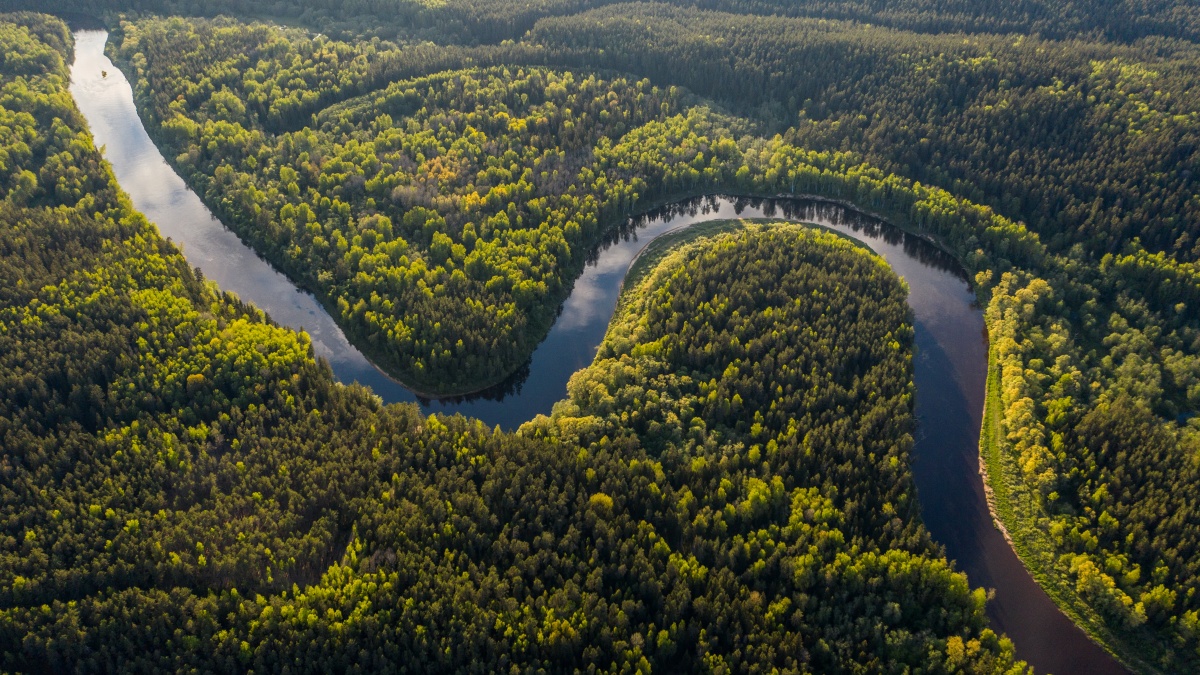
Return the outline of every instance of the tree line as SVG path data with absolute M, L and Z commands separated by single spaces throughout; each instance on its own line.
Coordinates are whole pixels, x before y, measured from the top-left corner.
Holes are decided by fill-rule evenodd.
M 886 3 L 864 0 L 660 0 L 662 4 L 693 10 L 699 9 L 766 17 L 808 17 L 846 20 L 925 33 L 967 32 L 978 33 L 1035 34 L 1055 38 L 1097 37 L 1112 41 L 1133 42 L 1150 36 L 1194 40 L 1200 37 L 1200 10 L 1186 0 L 1020 0 L 999 5 L 981 0 L 895 0 Z M 495 0 L 486 3 L 467 0 L 277 0 L 265 3 L 246 0 L 102 0 L 90 3 L 85 11 L 109 14 L 133 12 L 210 17 L 222 14 L 280 19 L 304 24 L 343 37 L 411 37 L 469 44 L 492 43 L 518 39 L 539 20 L 548 16 L 569 16 L 592 9 L 623 5 L 625 0 Z M 78 13 L 82 9 L 71 0 L 4 0 L 4 9 Z

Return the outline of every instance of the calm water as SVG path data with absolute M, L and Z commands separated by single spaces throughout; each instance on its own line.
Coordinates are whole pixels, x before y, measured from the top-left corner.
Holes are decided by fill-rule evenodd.
M 632 259 L 648 243 L 663 232 L 714 219 L 767 217 L 820 224 L 853 237 L 883 256 L 908 283 L 915 322 L 915 375 L 918 428 L 912 464 L 924 519 L 931 532 L 974 585 L 997 589 L 989 611 L 994 626 L 1014 639 L 1019 657 L 1028 660 L 1041 673 L 1122 673 L 1124 669 L 1083 634 L 1041 591 L 991 522 L 978 472 L 978 444 L 985 390 L 987 345 L 982 315 L 960 268 L 952 259 L 927 241 L 838 205 L 804 200 L 761 200 L 715 197 L 686 201 L 630 221 L 619 236 L 601 250 L 579 279 L 550 333 L 523 368 L 506 383 L 477 397 L 424 401 L 377 369 L 350 343 L 318 302 L 268 265 L 217 220 L 165 162 L 138 118 L 128 81 L 103 54 L 105 32 L 78 31 L 71 90 L 121 184 L 136 205 L 210 279 L 266 311 L 278 323 L 309 332 L 317 355 L 328 359 L 340 381 L 365 383 L 387 402 L 418 402 L 426 412 L 459 412 L 511 430 L 539 413 L 549 413 L 554 402 L 564 398 L 569 375 L 590 364 L 612 316 L 622 281 Z

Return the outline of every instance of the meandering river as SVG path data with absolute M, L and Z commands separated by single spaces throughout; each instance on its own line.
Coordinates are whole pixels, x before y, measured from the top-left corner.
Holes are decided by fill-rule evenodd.
M 952 258 L 927 241 L 845 207 L 820 201 L 785 199 L 770 200 L 711 197 L 682 202 L 630 221 L 620 236 L 599 251 L 574 286 L 553 327 L 524 368 L 504 384 L 480 395 L 450 400 L 423 400 L 371 364 L 348 340 L 317 300 L 271 267 L 221 224 L 164 160 L 137 114 L 129 82 L 103 53 L 107 35 L 104 31 L 77 30 L 71 92 L 122 186 L 134 203 L 210 280 L 266 311 L 277 323 L 308 332 L 317 355 L 328 360 L 338 380 L 366 384 L 387 402 L 418 402 L 426 412 L 462 413 L 511 430 L 539 413 L 549 413 L 554 402 L 564 398 L 569 375 L 591 363 L 616 306 L 622 280 L 636 254 L 659 234 L 692 224 L 723 218 L 770 218 L 818 224 L 853 237 L 884 257 L 908 284 L 914 317 L 917 436 L 913 451 L 913 469 L 923 517 L 931 533 L 974 585 L 996 589 L 988 610 L 993 626 L 1013 639 L 1019 657 L 1030 662 L 1039 673 L 1122 673 L 1127 671 L 1063 615 L 1034 581 L 990 519 L 979 471 L 978 445 L 985 391 L 987 343 L 982 316 L 962 270 Z

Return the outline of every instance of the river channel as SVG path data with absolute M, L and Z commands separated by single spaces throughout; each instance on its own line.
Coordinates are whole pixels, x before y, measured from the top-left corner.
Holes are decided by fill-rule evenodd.
M 696 223 L 727 218 L 769 218 L 817 224 L 851 236 L 884 257 L 908 283 L 914 319 L 917 435 L 913 451 L 913 470 L 925 525 L 973 585 L 996 589 L 987 611 L 994 628 L 1013 638 L 1019 656 L 1041 673 L 1122 673 L 1127 671 L 1076 627 L 1037 585 L 1000 533 L 992 526 L 979 473 L 978 445 L 986 385 L 987 343 L 982 314 L 961 268 L 950 256 L 923 239 L 845 207 L 821 201 L 790 199 L 763 200 L 714 196 L 685 201 L 630 220 L 619 235 L 599 250 L 576 283 L 548 336 L 517 375 L 482 395 L 444 400 L 422 399 L 375 367 L 348 340 L 319 302 L 265 262 L 217 220 L 165 161 L 138 117 L 129 82 L 103 53 L 107 35 L 104 31 L 77 30 L 71 92 L 122 186 L 139 210 L 182 250 L 188 261 L 221 287 L 266 311 L 276 323 L 309 333 L 317 356 L 327 359 L 339 381 L 363 383 L 387 402 L 417 402 L 425 412 L 462 413 L 511 430 L 564 398 L 569 375 L 591 363 L 612 316 L 626 271 L 638 251 L 660 234 Z

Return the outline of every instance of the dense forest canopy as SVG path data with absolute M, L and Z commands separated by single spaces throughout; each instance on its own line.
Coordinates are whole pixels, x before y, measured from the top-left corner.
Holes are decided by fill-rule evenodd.
M 1200 417 L 1200 93 L 1200 16 L 1193 2 L 928 2 L 717 0 L 623 4 L 577 0 L 510 2 L 113 0 L 95 5 L 112 25 L 113 54 L 132 82 L 148 128 L 191 185 L 234 231 L 323 300 L 358 345 L 425 392 L 467 391 L 502 379 L 529 356 L 592 250 L 627 216 L 665 200 L 715 191 L 762 195 L 813 194 L 852 202 L 939 240 L 967 268 L 987 315 L 992 370 L 985 454 L 1015 546 L 1052 595 L 1109 647 L 1143 670 L 1186 671 L 1200 667 Z M 194 666 L 207 645 L 230 663 L 297 654 L 296 635 L 365 635 L 385 623 L 399 632 L 364 646 L 371 658 L 413 654 L 450 668 L 479 655 L 509 654 L 513 665 L 670 664 L 873 669 L 884 661 L 1007 669 L 1012 653 L 983 627 L 978 600 L 943 563 L 914 516 L 907 466 L 907 335 L 888 276 L 864 255 L 819 237 L 776 228 L 728 236 L 674 256 L 624 303 L 594 366 L 572 380 L 569 400 L 513 436 L 374 403 L 367 391 L 334 385 L 305 342 L 201 281 L 124 202 L 64 90 L 71 38 L 60 22 L 27 13 L 6 19 L 0 123 L 0 196 L 4 196 L 5 325 L 4 494 L 2 639 L 15 664 L 56 654 L 63 664 L 144 650 L 148 666 Z M 851 296 L 794 306 L 756 292 L 777 275 L 811 298 L 827 283 L 892 317 L 886 327 L 859 314 L 831 324 Z M 119 630 L 161 613 L 171 626 L 202 625 L 203 642 Z M 873 365 L 895 397 L 876 401 L 839 376 Z M 854 359 L 789 323 L 800 320 L 862 341 Z M 851 598 L 876 573 L 899 593 L 825 605 L 818 598 Z M 916 617 L 902 611 L 913 597 L 935 597 L 948 614 Z M 75 654 L 57 640 L 64 631 L 98 625 Z M 803 359 L 822 359 L 832 380 L 799 369 Z M 833 400 L 848 410 L 842 423 L 822 414 Z M 804 447 L 817 438 L 837 450 L 827 457 Z M 818 254 L 833 277 L 808 276 Z M 708 627 L 739 625 L 740 643 Z M 403 604 L 406 624 L 377 614 Z M 900 352 L 876 349 L 889 331 Z
M 952 569 L 921 526 L 907 466 L 912 435 L 911 340 L 903 286 L 884 262 L 843 240 L 791 226 L 758 226 L 677 252 L 628 298 L 597 365 L 575 377 L 570 401 L 511 435 L 459 417 L 422 417 L 414 406 L 380 406 L 366 389 L 334 383 L 326 364 L 314 362 L 307 337 L 279 327 L 198 277 L 120 193 L 65 91 L 68 35 L 58 21 L 31 15 L 4 15 L 0 43 L 29 57 L 2 79 L 5 153 L 35 180 L 5 185 L 0 211 L 0 350 L 4 386 L 0 407 L 0 666 L 6 670 L 165 670 L 596 669 L 869 670 L 906 667 L 959 672 L 1020 672 L 1009 643 L 985 626 L 985 594 Z M 755 274 L 736 277 L 753 260 Z
M 1194 40 L 1200 37 L 1200 8 L 1188 0 L 1015 0 L 999 3 L 971 0 L 663 0 L 667 4 L 690 9 L 702 9 L 769 17 L 817 17 L 850 20 L 923 32 L 952 32 L 1037 34 L 1056 38 L 1095 37 L 1128 42 L 1147 37 L 1174 37 Z M 446 42 L 485 43 L 520 38 L 537 20 L 550 16 L 566 16 L 619 3 L 623 0 L 325 0 L 278 0 L 263 2 L 251 0 L 95 0 L 84 7 L 71 0 L 6 0 L 6 7 L 58 12 L 141 12 L 190 16 L 241 15 L 299 21 L 318 30 L 389 37 L 418 35 Z
M 400 47 L 376 41 L 350 44 L 234 22 L 145 21 L 123 25 L 119 56 L 139 74 L 137 85 L 179 167 L 242 236 L 319 295 L 366 348 L 411 383 L 431 392 L 465 391 L 496 382 L 517 367 L 548 328 L 552 314 L 589 252 L 617 218 L 657 198 L 726 186 L 754 193 L 796 192 L 796 180 L 778 177 L 780 168 L 758 166 L 764 156 L 749 129 L 778 127 L 793 117 L 780 146 L 823 150 L 815 165 L 871 163 L 886 170 L 941 186 L 1029 225 L 1055 253 L 1083 245 L 1090 260 L 1138 246 L 1190 264 L 1200 252 L 1200 198 L 1191 179 L 1200 127 L 1190 52 L 1181 48 L 1166 56 L 1139 49 L 1092 44 L 927 37 L 844 24 L 685 12 L 660 5 L 623 5 L 605 11 L 540 22 L 525 42 L 498 48 Z M 645 148 L 622 141 L 660 134 L 670 145 L 691 135 L 699 152 L 684 145 L 668 151 L 693 163 L 697 173 L 668 181 L 652 181 Z M 747 120 L 707 112 L 673 84 L 685 85 L 751 117 Z M 650 81 L 575 70 L 586 63 L 653 75 Z M 1146 82 L 1170 82 L 1151 93 Z
M 239 24 L 205 25 L 193 33 L 191 24 L 167 21 L 127 27 L 122 56 L 142 65 L 149 78 L 165 77 L 162 86 L 143 84 L 164 124 L 160 135 L 179 153 L 175 162 L 205 189 L 202 194 L 249 242 L 320 295 L 354 335 L 409 382 L 434 393 L 473 390 L 500 380 L 523 362 L 551 324 L 557 306 L 611 218 L 633 200 L 640 179 L 629 178 L 598 186 L 580 177 L 581 168 L 594 172 L 596 148 L 616 148 L 624 132 L 679 111 L 677 98 L 642 81 L 607 80 L 539 69 L 468 69 L 400 81 L 319 112 L 312 124 L 295 131 L 272 131 L 296 119 L 313 119 L 315 91 L 357 88 L 374 64 L 390 59 L 391 53 L 306 40 L 294 43 L 271 31 L 244 31 Z M 187 66 L 179 68 L 170 53 L 185 55 Z
M 1193 262 L 1200 257 L 1200 201 L 1192 175 L 1200 172 L 1200 54 L 1192 43 L 1148 41 L 1133 47 L 1081 41 L 1060 42 L 1004 36 L 923 35 L 845 23 L 689 12 L 665 5 L 633 4 L 538 23 L 526 40 L 544 50 L 547 58 L 578 66 L 606 67 L 645 75 L 657 84 L 685 86 L 785 133 L 786 140 L 809 149 L 854 151 L 877 167 L 945 188 L 1028 224 L 1058 251 L 1080 243 L 1097 253 L 1116 252 L 1137 237 L 1145 247 Z
M 458 369 L 460 326 L 486 324 L 507 332 L 503 344 L 534 344 L 591 246 L 625 216 L 662 199 L 720 190 L 749 194 L 813 194 L 848 200 L 938 237 L 966 265 L 985 304 L 993 348 L 996 479 L 1006 483 L 1013 534 L 1026 560 L 1053 580 L 1052 593 L 1117 651 L 1168 670 L 1196 660 L 1200 609 L 1195 492 L 1198 434 L 1188 415 L 1200 406 L 1200 339 L 1196 236 L 1194 46 L 1155 38 L 1131 45 L 975 35 L 932 36 L 853 24 L 683 11 L 641 3 L 544 20 L 519 42 L 467 48 L 339 40 L 231 21 L 141 19 L 122 23 L 115 53 L 134 75 L 143 107 L 180 168 L 233 227 L 324 297 L 359 341 L 410 357 L 394 364 L 405 377 L 432 387 L 489 381 L 517 366 L 499 359 Z M 432 325 L 409 321 L 404 289 L 414 286 L 452 310 Z M 331 94 L 318 93 L 325 66 L 339 52 L 352 62 Z M 1119 436 L 1154 439 L 1153 446 L 1115 445 Z M 304 111 L 288 120 L 275 109 Z M 436 140 L 444 126 L 458 135 Z

